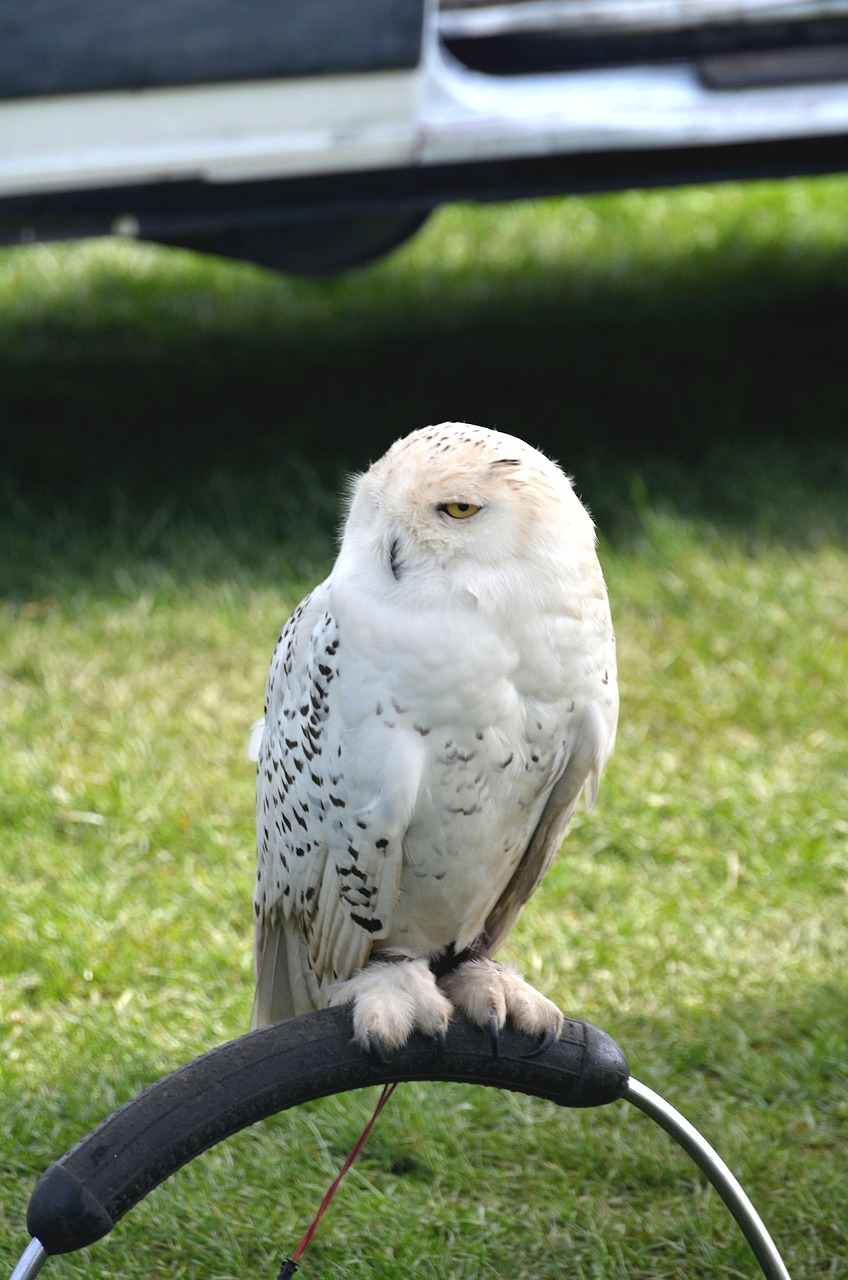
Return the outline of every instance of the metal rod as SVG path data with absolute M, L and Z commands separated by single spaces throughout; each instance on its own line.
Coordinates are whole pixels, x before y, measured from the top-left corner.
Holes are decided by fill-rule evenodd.
M 695 1162 L 719 1193 L 743 1232 L 756 1257 L 767 1280 L 790 1280 L 789 1273 L 772 1239 L 741 1185 L 724 1162 L 701 1134 L 662 1097 L 641 1083 L 630 1078 L 624 1097 L 651 1118 L 671 1135 Z
M 47 1254 L 39 1240 L 33 1238 L 21 1256 L 11 1275 L 10 1280 L 32 1280 L 38 1274 L 47 1258 Z

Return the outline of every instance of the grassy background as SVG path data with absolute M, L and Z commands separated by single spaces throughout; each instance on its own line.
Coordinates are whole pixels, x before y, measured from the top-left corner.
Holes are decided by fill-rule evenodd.
M 848 388 L 848 181 L 829 179 L 441 211 L 410 246 L 379 265 L 334 281 L 310 282 L 133 244 L 33 247 L 0 256 L 0 850 L 4 890 L 0 900 L 0 1272 L 25 1246 L 25 1205 L 37 1174 L 112 1108 L 160 1074 L 245 1029 L 251 997 L 252 770 L 243 753 L 280 622 L 331 561 L 342 478 L 413 427 L 454 417 L 501 427 L 547 448 L 572 472 L 597 521 L 620 640 L 622 736 L 594 815 L 576 819 L 564 853 L 510 939 L 509 956 L 569 1012 L 604 1025 L 627 1049 L 636 1076 L 668 1097 L 713 1141 L 747 1187 L 798 1280 L 848 1277 L 846 1220 L 848 896 Z M 754 1275 L 756 1265 L 722 1205 L 660 1131 L 624 1104 L 586 1115 L 491 1091 L 418 1085 L 397 1093 L 303 1264 L 309 1275 L 640 1278 Z M 300 1234 L 373 1103 L 353 1094 L 276 1118 L 210 1152 L 153 1194 L 92 1250 L 48 1264 L 57 1275 L 270 1276 Z

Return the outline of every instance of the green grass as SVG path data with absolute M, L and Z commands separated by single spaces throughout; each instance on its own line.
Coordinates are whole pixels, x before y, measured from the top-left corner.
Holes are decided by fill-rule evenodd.
M 848 1274 L 845 1153 L 848 1140 L 848 531 L 845 351 L 848 347 L 848 181 L 834 179 L 443 211 L 408 248 L 364 272 L 316 283 L 133 245 L 40 246 L 0 256 L 0 549 L 0 813 L 4 891 L 0 897 L 0 1273 L 26 1244 L 25 1207 L 37 1174 L 115 1106 L 161 1074 L 246 1028 L 251 996 L 252 769 L 244 753 L 279 623 L 331 561 L 342 477 L 412 427 L 452 416 L 496 425 L 544 445 L 570 470 L 597 519 L 619 639 L 622 710 L 620 741 L 594 814 L 577 816 L 563 853 L 509 941 L 509 957 L 570 1012 L 606 1027 L 628 1051 L 635 1075 L 682 1109 L 736 1171 L 779 1243 L 795 1280 L 843 1280 Z M 755 1275 L 757 1265 L 717 1197 L 659 1130 L 625 1104 L 582 1114 L 490 1090 L 420 1084 L 398 1090 L 303 1262 L 303 1275 L 681 1280 Z M 352 1094 L 280 1116 L 210 1151 L 155 1192 L 91 1250 L 48 1263 L 58 1275 L 272 1276 L 301 1233 L 374 1102 Z

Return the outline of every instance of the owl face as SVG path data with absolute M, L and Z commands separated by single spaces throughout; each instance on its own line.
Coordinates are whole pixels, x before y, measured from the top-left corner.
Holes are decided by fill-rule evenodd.
M 399 581 L 439 573 L 457 576 L 467 585 L 474 577 L 543 567 L 571 541 L 594 547 L 594 530 L 567 478 L 556 464 L 518 438 L 467 424 L 447 423 L 417 431 L 395 443 L 357 482 L 344 537 L 363 547 Z

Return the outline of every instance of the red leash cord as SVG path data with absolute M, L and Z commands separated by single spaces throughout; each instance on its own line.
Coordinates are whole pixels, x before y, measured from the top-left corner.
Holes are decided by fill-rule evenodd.
M 397 1086 L 397 1082 L 384 1085 L 372 1115 L 347 1157 L 338 1174 L 327 1191 L 312 1222 L 298 1244 L 291 1258 L 285 1259 L 281 1267 L 277 1280 L 287 1280 L 294 1275 L 299 1259 L 311 1241 L 324 1214 L 336 1193 L 342 1180 L 361 1152 L 380 1114 Z

